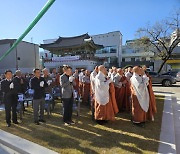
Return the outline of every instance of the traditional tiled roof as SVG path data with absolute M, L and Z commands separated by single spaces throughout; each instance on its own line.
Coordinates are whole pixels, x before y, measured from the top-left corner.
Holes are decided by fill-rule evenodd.
M 59 37 L 55 42 L 47 44 L 41 44 L 40 47 L 51 51 L 52 48 L 52 50 L 55 49 L 60 50 L 70 48 L 82 47 L 88 45 L 89 45 L 93 48 L 97 49 L 99 48 L 103 48 L 103 46 L 101 45 L 95 44 L 94 42 L 88 34 L 88 33 L 78 36 L 72 37 Z

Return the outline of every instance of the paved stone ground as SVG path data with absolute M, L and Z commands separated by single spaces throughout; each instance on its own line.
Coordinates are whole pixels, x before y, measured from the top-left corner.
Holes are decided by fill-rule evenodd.
M 175 83 L 177 84 L 170 86 L 172 87 L 164 87 L 161 85 L 153 85 L 153 88 L 154 92 L 158 94 L 158 93 L 161 94 L 168 95 L 169 94 L 173 97 L 175 97 L 180 98 L 180 82 Z
M 158 153 L 171 153 L 176 154 L 180 153 L 180 111 L 180 82 L 176 83 L 178 84 L 173 85 L 170 87 L 163 87 L 160 85 L 154 85 L 153 88 L 155 94 L 164 95 L 165 97 L 164 108 L 162 122 L 160 140 L 160 144 Z
M 3 111 L 4 109 L 4 104 L 2 105 L 0 105 L 0 111 Z

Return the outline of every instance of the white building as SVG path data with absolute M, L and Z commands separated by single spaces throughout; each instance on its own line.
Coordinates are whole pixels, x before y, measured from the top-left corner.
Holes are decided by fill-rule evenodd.
M 38 68 L 40 67 L 39 62 L 39 46 L 36 44 L 31 43 L 23 41 L 21 41 L 17 46 L 16 48 L 12 50 L 12 52 L 3 59 L 0 63 L 0 73 L 5 73 L 3 72 L 7 69 L 13 70 L 11 71 L 15 72 L 15 70 L 20 69 L 21 71 L 25 73 L 28 72 L 32 72 L 33 69 L 37 67 Z M 5 40 L 0 40 L 0 56 L 2 56 L 12 45 L 16 40 L 14 39 L 3 39 Z
M 116 65 L 114 66 L 119 66 L 121 65 L 122 57 L 122 35 L 120 31 L 113 31 L 115 32 L 111 32 L 103 34 L 93 35 L 91 36 L 93 40 L 96 44 L 99 44 L 104 46 L 104 48 L 100 50 L 97 50 L 95 56 L 101 59 L 103 59 L 104 58 L 108 65 L 111 66 Z
M 171 35 L 170 45 L 171 43 L 172 45 L 172 43 L 177 37 L 178 35 L 180 38 L 180 28 L 178 31 L 178 29 L 174 31 Z M 179 42 L 177 46 L 180 46 L 180 44 Z
M 138 65 L 148 65 L 146 66 L 152 69 L 150 70 L 154 70 L 155 67 L 154 64 L 153 56 L 154 58 L 154 53 L 149 51 L 150 52 L 145 52 L 145 51 L 138 49 L 137 51 L 133 46 L 133 44 L 135 40 L 127 40 L 125 45 L 123 46 L 122 53 L 122 61 L 121 66 L 124 67 L 128 66 L 129 65 L 133 65 L 131 66 Z

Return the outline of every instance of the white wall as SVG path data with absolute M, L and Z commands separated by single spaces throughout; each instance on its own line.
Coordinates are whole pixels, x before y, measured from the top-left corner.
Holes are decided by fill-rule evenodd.
M 10 53 L 9 54 L 9 55 L 4 58 L 0 63 L 0 70 L 2 70 L 2 71 L 1 73 L 5 71 L 6 69 L 15 68 L 16 66 L 16 49 L 15 49 Z M 10 44 L 3 44 L 1 45 L 0 46 L 0 57 L 10 48 Z
M 25 42 L 21 42 L 17 47 L 17 57 L 20 57 L 20 61 L 18 61 L 18 64 L 19 68 L 34 68 L 39 67 L 39 49 L 38 45 L 32 44 Z
M 5 73 L 3 72 L 7 69 L 11 69 L 13 72 L 15 71 L 17 66 L 21 71 L 25 73 L 26 72 L 32 72 L 33 68 L 38 67 L 39 67 L 39 46 L 31 43 L 21 41 L 18 45 L 13 51 L 0 62 L 0 73 Z M 10 48 L 10 44 L 3 44 L 5 45 L 0 45 L 0 56 Z M 20 57 L 20 60 L 17 60 L 17 57 Z
M 105 46 L 105 47 L 110 46 L 115 46 L 117 47 L 117 51 L 116 56 L 118 58 L 118 62 L 120 66 L 122 59 L 122 34 L 118 31 L 114 31 L 116 32 L 111 32 L 103 34 L 95 35 L 93 35 L 91 36 L 93 40 L 96 44 L 99 44 Z M 97 56 L 100 55 L 99 53 Z M 114 55 L 113 56 L 114 58 Z
M 97 62 L 89 60 L 78 60 L 76 61 L 68 61 L 52 62 L 46 62 L 45 61 L 44 66 L 49 69 L 52 68 L 57 68 L 64 65 L 64 64 L 69 65 L 71 66 L 73 70 L 77 68 L 84 68 L 90 71 L 92 71 L 97 64 Z

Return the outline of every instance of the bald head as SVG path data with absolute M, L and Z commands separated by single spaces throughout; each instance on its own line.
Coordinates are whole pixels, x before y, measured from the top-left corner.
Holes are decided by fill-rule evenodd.
M 107 75 L 107 71 L 104 65 L 100 65 L 98 68 L 98 70 L 104 74 L 105 75 Z
M 123 69 L 119 68 L 117 69 L 117 73 L 119 73 L 121 75 L 123 75 Z
M 143 65 L 142 68 L 145 72 L 147 68 L 146 65 Z
M 117 72 L 117 68 L 116 67 L 112 67 L 113 72 Z
M 49 72 L 47 68 L 45 68 L 41 71 L 43 72 L 44 76 L 48 76 Z
M 94 70 L 97 72 L 98 72 L 98 66 L 95 66 Z
M 85 71 L 85 75 L 90 75 L 90 71 L 86 70 Z
M 75 69 L 75 73 L 78 73 L 78 69 Z
M 133 67 L 133 72 L 137 74 L 139 74 L 139 72 L 140 68 L 138 66 L 134 66 L 136 67 Z
M 118 68 L 117 71 L 118 72 L 122 70 L 121 68 Z
M 15 74 L 16 76 L 21 77 L 21 73 L 22 74 L 20 70 L 16 70 Z
M 111 72 L 112 74 L 113 71 L 110 67 L 109 72 Z
M 100 65 L 98 68 L 99 71 L 102 71 L 104 69 L 104 65 Z
M 133 70 L 132 67 L 128 67 L 128 71 L 131 72 Z M 136 66 L 135 65 L 135 67 L 136 67 Z

